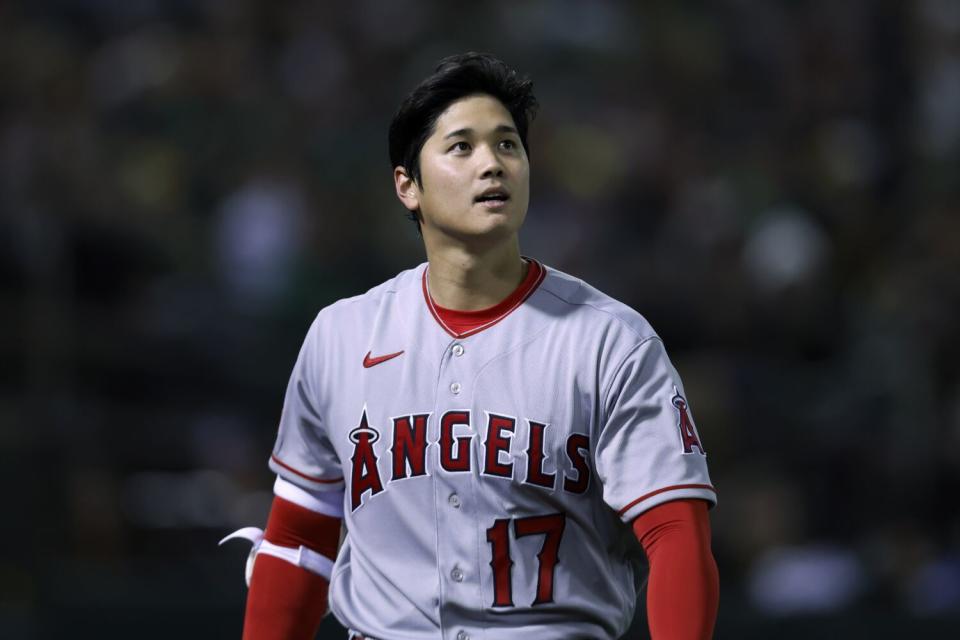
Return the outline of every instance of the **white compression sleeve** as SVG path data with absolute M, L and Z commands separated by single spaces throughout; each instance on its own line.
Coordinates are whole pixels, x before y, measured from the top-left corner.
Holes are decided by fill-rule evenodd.
M 333 517 L 342 518 L 344 514 L 343 508 L 344 490 L 340 489 L 331 491 L 308 491 L 278 476 L 273 487 L 275 495 L 312 511 Z

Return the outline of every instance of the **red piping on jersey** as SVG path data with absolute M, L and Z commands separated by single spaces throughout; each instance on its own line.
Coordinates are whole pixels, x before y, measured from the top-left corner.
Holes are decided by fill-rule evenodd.
M 280 466 L 289 471 L 303 478 L 317 483 L 332 484 L 342 482 L 345 478 L 327 479 L 314 477 L 303 473 L 281 461 L 276 455 L 271 454 L 271 459 Z
M 653 491 L 638 498 L 631 502 L 619 511 L 618 512 L 618 516 L 622 516 L 624 514 L 630 509 L 637 504 L 654 496 L 667 491 L 685 489 L 706 489 L 711 491 L 716 494 L 716 489 L 710 485 L 702 484 L 686 484 L 682 485 L 675 485 L 666 487 Z
M 425 300 L 433 316 L 440 326 L 450 335 L 455 338 L 464 338 L 489 328 L 502 320 L 525 302 L 539 286 L 545 278 L 546 270 L 540 263 L 533 259 L 528 258 L 529 268 L 527 275 L 517 288 L 506 298 L 498 304 L 483 310 L 475 311 L 459 311 L 442 308 L 434 302 L 429 292 L 427 277 L 429 265 L 424 269 L 422 276 L 422 287 Z M 451 318 L 460 318 L 475 319 L 483 324 L 459 332 L 444 321 L 444 316 Z

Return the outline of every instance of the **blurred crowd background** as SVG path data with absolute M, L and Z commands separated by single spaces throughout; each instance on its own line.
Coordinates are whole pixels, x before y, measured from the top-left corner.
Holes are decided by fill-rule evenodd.
M 54 0 L 0 3 L 0 537 L 0 637 L 239 637 L 244 597 L 242 544 L 217 548 L 217 540 L 236 528 L 265 521 L 273 478 L 266 466 L 288 375 L 314 313 L 339 297 L 354 295 L 423 260 L 421 241 L 393 194 L 385 131 L 399 99 L 445 55 L 469 50 L 491 51 L 533 78 L 542 110 L 531 131 L 532 198 L 522 242 L 525 253 L 584 279 L 642 312 L 660 332 L 686 385 L 721 500 L 711 516 L 723 586 L 717 638 L 954 638 L 960 614 L 960 4 L 952 0 L 724 0 L 710 3 L 517 0 L 476 3 L 430 1 Z M 631 637 L 647 638 L 641 605 Z M 345 637 L 330 619 L 320 637 Z

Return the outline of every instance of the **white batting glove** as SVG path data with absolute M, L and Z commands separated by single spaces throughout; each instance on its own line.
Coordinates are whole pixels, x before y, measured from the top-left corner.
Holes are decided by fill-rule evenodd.
M 257 553 L 262 545 L 264 533 L 261 529 L 252 526 L 239 529 L 223 538 L 218 544 L 219 546 L 232 539 L 244 539 L 250 541 L 253 545 L 248 555 L 245 567 L 245 581 L 248 588 L 249 588 Z
M 264 532 L 256 527 L 245 527 L 234 532 L 219 541 L 219 546 L 229 540 L 241 538 L 250 541 L 253 545 L 247 559 L 245 570 L 245 580 L 249 589 L 256 557 L 260 553 L 271 555 L 330 580 L 333 564 L 332 560 L 304 546 L 297 548 L 285 547 L 273 544 L 263 538 Z

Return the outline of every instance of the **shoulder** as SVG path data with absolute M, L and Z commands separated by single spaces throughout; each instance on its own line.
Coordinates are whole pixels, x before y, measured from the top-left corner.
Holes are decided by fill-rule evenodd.
M 384 303 L 399 293 L 411 287 L 421 287 L 421 277 L 425 264 L 421 264 L 403 271 L 395 276 L 359 295 L 340 299 L 321 309 L 314 320 L 313 330 L 319 330 L 325 327 L 343 327 L 345 323 L 368 321 Z
M 597 289 L 579 278 L 545 265 L 546 275 L 540 289 L 543 293 L 552 297 L 558 306 L 565 308 L 564 316 L 579 318 L 588 327 L 608 333 L 616 334 L 620 341 L 626 344 L 635 346 L 659 337 L 649 322 L 638 311 Z

